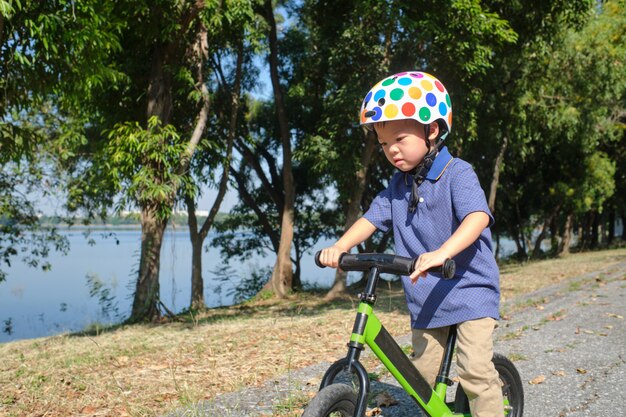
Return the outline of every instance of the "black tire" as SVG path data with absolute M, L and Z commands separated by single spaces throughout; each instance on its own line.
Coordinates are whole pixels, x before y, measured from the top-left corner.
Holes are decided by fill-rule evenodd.
M 301 417 L 328 417 L 330 416 L 353 417 L 356 406 L 357 398 L 357 394 L 350 386 L 343 384 L 331 384 L 318 392 L 306 408 Z
M 523 387 L 518 371 L 510 360 L 504 356 L 496 353 L 492 360 L 499 374 L 502 385 L 503 395 L 505 403 L 505 417 L 523 417 L 524 396 Z M 470 412 L 468 398 L 459 383 L 455 396 L 455 412 L 469 414 Z

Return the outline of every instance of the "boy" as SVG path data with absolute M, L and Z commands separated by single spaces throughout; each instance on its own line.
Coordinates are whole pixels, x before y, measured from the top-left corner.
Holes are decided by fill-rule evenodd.
M 374 86 L 365 97 L 361 110 L 361 125 L 375 133 L 388 161 L 400 171 L 392 177 L 388 187 L 377 196 L 369 209 L 333 246 L 322 251 L 320 260 L 325 266 L 337 267 L 340 254 L 348 251 L 368 238 L 378 229 L 384 232 L 393 229 L 396 253 L 402 256 L 419 257 L 415 270 L 409 277 L 401 277 L 411 317 L 412 337 L 414 353 L 413 362 L 429 383 L 434 386 L 450 325 L 457 324 L 457 368 L 460 381 L 469 399 L 472 416 L 504 416 L 500 378 L 491 360 L 493 355 L 493 331 L 499 315 L 499 271 L 492 252 L 490 228 L 493 219 L 476 175 L 469 164 L 451 156 L 442 143 L 450 132 L 452 117 L 450 98 L 443 84 L 433 76 L 422 72 L 412 71 L 387 77 Z M 426 271 L 430 268 L 442 265 L 446 258 L 454 258 L 458 270 L 453 280 L 442 280 Z

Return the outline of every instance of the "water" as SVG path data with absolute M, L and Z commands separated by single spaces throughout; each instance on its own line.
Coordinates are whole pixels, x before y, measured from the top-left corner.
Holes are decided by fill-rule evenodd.
M 80 229 L 61 232 L 70 240 L 70 253 L 66 256 L 53 252 L 50 256 L 51 271 L 45 272 L 15 261 L 8 271 L 7 281 L 0 283 L 0 342 L 52 335 L 64 332 L 81 330 L 94 323 L 107 324 L 123 321 L 130 314 L 137 275 L 141 234 L 138 230 L 92 231 L 87 239 Z M 191 245 L 187 229 L 166 231 L 161 254 L 160 295 L 162 301 L 172 312 L 179 312 L 190 305 Z M 239 283 L 241 277 L 250 276 L 252 272 L 260 268 L 273 266 L 274 256 L 255 256 L 245 263 L 236 262 L 231 266 L 236 276 L 230 276 L 227 283 L 215 280 L 215 272 L 222 264 L 218 249 L 209 248 L 203 251 L 203 274 L 205 281 L 205 299 L 209 307 L 233 304 L 233 294 L 229 294 L 230 290 Z M 302 282 L 329 288 L 334 279 L 334 269 L 318 269 L 314 264 L 312 254 L 306 254 L 302 262 Z M 327 246 L 328 242 L 320 242 L 314 250 Z M 205 241 L 205 249 L 211 237 Z
M 130 315 L 137 274 L 141 234 L 139 230 L 114 230 L 92 231 L 87 238 L 84 231 L 74 229 L 61 232 L 70 240 L 70 253 L 66 256 L 52 252 L 49 259 L 53 270 L 46 272 L 29 267 L 19 262 L 14 262 L 12 267 L 7 269 L 7 280 L 0 284 L 0 342 L 53 335 L 65 332 L 81 330 L 95 323 L 108 324 L 121 322 Z M 189 306 L 190 298 L 191 262 L 191 246 L 187 228 L 166 231 L 161 253 L 160 298 L 170 311 L 179 312 Z M 272 267 L 275 260 L 275 255 L 254 256 L 245 263 L 234 262 L 231 266 L 234 275 L 229 275 L 226 282 L 217 279 L 215 271 L 223 265 L 218 249 L 206 247 L 212 236 L 208 236 L 203 253 L 203 275 L 205 282 L 205 301 L 209 307 L 213 307 L 233 304 L 233 295 L 230 291 L 244 278 L 264 267 Z M 334 269 L 318 269 L 313 262 L 313 252 L 330 245 L 331 241 L 320 241 L 301 261 L 303 283 L 329 289 L 334 279 Z M 502 253 L 510 253 L 515 249 L 512 241 L 501 239 Z M 350 273 L 349 284 L 359 278 L 358 273 Z

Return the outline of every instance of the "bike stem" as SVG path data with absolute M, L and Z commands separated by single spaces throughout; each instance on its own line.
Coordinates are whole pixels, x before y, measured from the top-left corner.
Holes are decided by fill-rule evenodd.
M 445 399 L 446 390 L 447 386 L 452 386 L 452 381 L 449 377 L 451 363 L 457 336 L 456 325 L 451 325 L 447 339 L 443 357 L 441 362 L 439 374 L 436 379 L 435 390 L 436 394 L 443 399 Z

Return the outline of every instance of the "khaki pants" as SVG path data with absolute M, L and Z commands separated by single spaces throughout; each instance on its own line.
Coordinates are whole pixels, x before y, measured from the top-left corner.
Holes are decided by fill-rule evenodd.
M 495 320 L 491 318 L 483 318 L 457 324 L 457 341 L 456 345 L 458 377 L 469 400 L 471 415 L 475 417 L 504 417 L 502 389 L 498 374 L 492 362 L 493 350 L 493 333 L 495 326 Z M 449 331 L 449 327 L 429 329 L 412 329 L 412 340 L 414 352 L 413 363 L 430 385 L 434 387 L 436 378 L 443 356 L 445 345 Z

